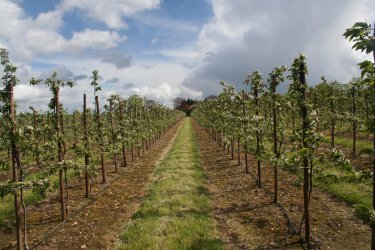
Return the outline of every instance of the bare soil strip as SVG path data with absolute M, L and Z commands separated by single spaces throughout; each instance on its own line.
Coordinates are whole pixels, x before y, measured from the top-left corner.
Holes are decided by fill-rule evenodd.
M 195 121 L 193 126 L 196 131 L 204 168 L 208 177 L 208 181 L 212 212 L 219 225 L 221 236 L 226 243 L 228 249 L 301 249 L 300 238 L 293 233 L 288 226 L 286 218 L 278 207 L 272 203 L 272 198 L 265 190 L 273 190 L 273 176 L 272 169 L 268 166 L 262 166 L 262 176 L 265 189 L 256 187 L 255 181 L 250 175 L 246 175 L 243 167 L 237 166 L 237 160 L 231 160 L 223 151 Z M 312 235 L 314 243 L 318 249 L 370 249 L 371 232 L 370 227 L 362 223 L 355 215 L 352 207 L 317 189 L 313 189 L 310 208 L 311 213 Z M 281 171 L 279 175 L 280 195 L 280 202 L 289 216 L 294 227 L 298 228 L 302 217 L 303 207 L 302 188 L 296 184 L 297 178 L 288 173 Z M 250 156 L 250 168 L 252 173 L 256 173 L 256 161 Z
M 172 143 L 171 141 L 175 136 L 179 127 L 181 126 L 181 122 L 174 126 L 155 144 L 142 156 L 125 168 L 121 168 L 118 174 L 113 173 L 114 166 L 108 166 L 108 185 L 103 186 L 97 182 L 93 188 L 90 200 L 84 199 L 84 185 L 83 180 L 75 180 L 70 183 L 70 215 L 67 221 L 63 225 L 59 219 L 59 205 L 57 193 L 53 195 L 47 200 L 39 202 L 29 208 L 28 223 L 28 244 L 32 248 L 38 245 L 37 249 L 79 249 L 83 248 L 96 249 L 109 249 L 117 241 L 124 224 L 138 208 L 142 198 L 145 194 L 145 188 L 149 180 L 149 176 L 155 166 L 156 161 L 165 151 L 166 147 Z M 0 249 L 11 249 L 15 248 L 15 236 L 14 232 L 8 233 L 0 232 Z M 50 233 L 53 229 L 57 229 L 51 236 Z

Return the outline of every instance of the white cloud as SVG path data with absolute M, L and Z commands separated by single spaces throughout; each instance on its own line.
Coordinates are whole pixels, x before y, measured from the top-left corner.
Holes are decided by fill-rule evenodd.
M 33 28 L 26 32 L 23 38 L 26 48 L 33 54 L 47 54 L 56 52 L 60 52 L 64 50 L 67 44 L 67 42 L 64 37 L 57 33 L 46 30 L 39 29 Z
M 59 8 L 63 11 L 68 11 L 72 10 L 77 9 L 85 13 L 85 15 L 92 19 L 105 24 L 110 28 L 118 29 L 127 27 L 127 24 L 123 21 L 124 17 L 128 17 L 145 10 L 149 10 L 157 8 L 160 6 L 160 0 L 105 0 L 107 1 L 99 0 L 63 0 Z
M 141 61 L 134 65 L 130 68 L 120 69 L 115 65 L 103 62 L 100 58 L 78 58 L 71 56 L 55 58 L 54 63 L 59 66 L 53 69 L 33 75 L 38 78 L 44 78 L 50 76 L 54 71 L 58 71 L 58 76 L 64 80 L 76 79 L 75 85 L 72 89 L 66 88 L 61 91 L 61 98 L 63 103 L 70 111 L 74 109 L 81 109 L 82 103 L 82 94 L 86 93 L 89 100 L 93 100 L 93 89 L 90 85 L 90 77 L 93 69 L 98 69 L 101 78 L 110 80 L 101 80 L 102 90 L 99 95 L 103 104 L 110 95 L 117 94 L 125 98 L 135 93 L 142 95 L 166 105 L 173 107 L 173 99 L 179 96 L 190 98 L 202 98 L 202 92 L 185 87 L 180 84 L 188 73 L 187 68 L 175 62 Z M 39 105 L 34 104 L 33 106 L 40 107 L 46 110 L 49 99 L 49 94 L 47 90 L 46 98 L 39 101 L 32 97 L 33 101 L 38 102 Z M 20 96 L 19 107 L 26 107 L 30 106 L 30 101 Z M 40 60 L 39 63 L 49 63 L 48 58 L 46 61 Z M 145 69 L 144 65 L 154 65 Z M 48 89 L 42 84 L 41 88 Z M 88 77 L 77 77 L 79 76 L 90 76 Z
M 199 26 L 193 23 L 187 21 L 183 21 L 176 19 L 171 19 L 167 17 L 163 16 L 163 17 L 152 15 L 138 15 L 133 17 L 134 19 L 140 23 L 144 24 L 148 26 L 155 27 L 156 29 L 172 31 L 173 32 L 199 32 Z
M 34 25 L 39 28 L 41 29 L 48 30 L 57 30 L 63 25 L 63 21 L 62 16 L 63 18 L 63 14 L 61 11 L 57 10 L 53 11 L 45 12 L 43 12 L 38 15 L 34 22 Z
M 181 47 L 183 48 L 169 49 L 163 49 L 157 52 L 160 56 L 161 55 L 173 58 L 180 61 L 186 61 L 199 58 L 200 54 L 194 49 L 189 47 Z
M 133 88 L 133 92 L 141 96 L 145 96 L 147 99 L 151 99 L 156 101 L 161 104 L 173 108 L 173 100 L 178 97 L 183 96 L 184 98 L 201 99 L 202 97 L 202 92 L 198 91 L 194 91 L 184 87 L 180 88 L 175 88 L 173 85 L 166 82 L 162 83 L 152 87 L 147 86 L 139 88 Z
M 342 33 L 355 22 L 363 20 L 372 21 L 375 4 L 374 0 L 333 0 L 329 1 L 287 0 L 282 1 L 276 0 L 263 1 L 249 0 L 210 0 L 214 15 L 202 28 L 190 22 L 171 20 L 166 17 L 139 13 L 143 11 L 159 8 L 161 0 L 62 0 L 55 10 L 40 14 L 35 18 L 28 17 L 16 1 L 0 0 L 0 8 L 3 12 L 0 16 L 0 45 L 8 48 L 12 58 L 20 60 L 30 60 L 37 57 L 39 63 L 59 65 L 56 69 L 67 79 L 76 79 L 76 86 L 72 89 L 64 89 L 61 93 L 63 102 L 71 109 L 76 108 L 80 109 L 82 104 L 82 94 L 87 92 L 89 100 L 93 100 L 89 77 L 93 69 L 98 69 L 103 79 L 110 79 L 103 86 L 103 91 L 99 93 L 103 102 L 112 94 L 118 94 L 127 97 L 134 93 L 138 93 L 172 107 L 174 97 L 198 98 L 218 92 L 221 88 L 218 82 L 222 80 L 236 84 L 239 89 L 243 87 L 242 81 L 247 74 L 260 69 L 266 76 L 274 66 L 289 65 L 301 51 L 308 55 L 309 79 L 310 83 L 315 83 L 321 75 L 326 75 L 328 80 L 335 79 L 345 81 L 358 74 L 357 63 L 365 57 L 360 53 L 353 52 L 349 43 L 343 38 Z M 133 58 L 116 47 L 128 38 L 118 31 L 86 29 L 73 32 L 71 38 L 63 37 L 60 32 L 64 24 L 63 15 L 71 11 L 77 11 L 82 16 L 104 24 L 111 29 L 122 29 L 127 27 L 126 18 L 131 17 L 136 21 L 162 31 L 185 33 L 188 37 L 199 36 L 194 44 L 184 44 L 180 47 L 164 48 L 155 52 L 148 52 L 152 59 Z M 32 87 L 26 85 L 31 76 L 43 76 L 42 72 L 35 72 L 28 64 L 20 64 L 19 75 L 21 82 L 17 87 L 16 98 L 21 108 L 32 104 L 46 107 L 50 97 L 46 86 Z M 158 43 L 161 36 L 154 34 L 154 38 L 150 40 L 151 44 Z M 161 61 L 160 56 L 169 57 L 167 61 Z M 44 75 L 52 73 L 48 70 Z
M 27 61 L 32 59 L 36 55 L 45 55 L 64 52 L 76 54 L 82 52 L 87 49 L 103 50 L 111 48 L 117 47 L 120 42 L 127 40 L 126 36 L 120 36 L 116 31 L 107 31 L 87 29 L 81 32 L 74 32 L 71 39 L 66 39 L 57 32 L 35 28 L 31 28 L 23 34 L 19 34 L 6 42 L 12 53 L 16 59 L 21 61 L 25 60 Z
M 125 41 L 128 37 L 119 34 L 115 31 L 86 29 L 85 30 L 73 33 L 71 38 L 64 38 L 60 33 L 60 28 L 64 25 L 63 18 L 64 12 L 60 9 L 47 12 L 41 13 L 34 19 L 25 15 L 24 11 L 16 2 L 9 0 L 0 0 L 0 8 L 2 12 L 0 16 L 0 43 L 3 47 L 7 47 L 11 54 L 17 61 L 30 61 L 37 55 L 45 55 L 57 53 L 78 53 L 87 49 L 102 50 L 117 47 L 119 43 Z
M 48 105 L 51 98 L 51 96 L 47 88 L 46 87 L 42 85 L 38 86 L 31 86 L 27 84 L 18 84 L 15 88 L 15 100 L 18 106 L 18 110 L 21 112 L 25 112 L 30 111 L 29 108 L 30 106 L 35 108 L 38 110 L 48 110 Z
M 104 31 L 98 30 L 86 29 L 82 32 L 73 32 L 73 36 L 72 36 L 71 40 L 67 41 L 67 49 L 73 48 L 73 50 L 77 49 L 81 50 L 86 48 L 99 49 L 107 49 L 116 47 L 119 43 L 126 40 L 128 38 L 125 36 L 120 36 L 117 32 L 113 31 Z
M 25 18 L 23 9 L 17 4 L 11 1 L 7 0 L 3 0 L 1 1 L 0 2 L 0 8 L 1 12 L 0 19 L 1 26 L 0 27 L 0 39 L 9 39 L 20 33 L 24 32 L 25 28 L 24 27 L 27 21 L 30 21 L 23 18 Z
M 207 95 L 220 92 L 221 86 L 217 83 L 221 80 L 233 83 L 239 88 L 243 88 L 243 80 L 248 73 L 257 70 L 262 71 L 265 77 L 275 67 L 281 65 L 290 65 L 293 59 L 302 51 L 306 54 L 310 72 L 309 77 L 310 84 L 315 84 L 321 75 L 326 75 L 328 79 L 336 79 L 342 81 L 347 81 L 352 77 L 358 75 L 357 63 L 366 56 L 353 52 L 349 43 L 342 35 L 346 28 L 352 26 L 354 22 L 366 20 L 372 23 L 375 4 L 374 0 L 337 0 L 327 1 L 321 0 L 311 1 L 305 0 L 301 1 L 287 0 L 283 1 L 273 0 L 267 1 L 245 0 L 211 0 L 214 16 L 201 30 L 196 46 L 199 55 L 199 59 L 190 64 L 195 66 L 184 82 L 184 86 L 201 90 Z

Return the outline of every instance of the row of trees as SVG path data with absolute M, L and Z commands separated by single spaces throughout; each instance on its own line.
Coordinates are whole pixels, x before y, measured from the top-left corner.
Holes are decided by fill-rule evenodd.
M 59 191 L 62 221 L 67 218 L 69 197 L 68 180 L 68 173 L 73 172 L 85 179 L 85 197 L 89 197 L 93 179 L 99 172 L 102 184 L 107 182 L 106 174 L 108 166 L 113 165 L 113 171 L 117 172 L 119 167 L 126 167 L 129 161 L 134 161 L 136 155 L 141 156 L 166 130 L 183 116 L 182 112 L 176 111 L 146 100 L 136 95 L 125 99 L 117 95 L 112 95 L 104 106 L 104 111 L 100 110 L 99 96 L 97 95 L 101 89 L 98 81 L 99 77 L 98 71 L 94 69 L 91 83 L 95 94 L 95 110 L 87 108 L 86 94 L 83 95 L 83 110 L 68 114 L 60 100 L 60 89 L 66 87 L 73 87 L 73 82 L 66 82 L 59 80 L 56 73 L 45 80 L 34 79 L 30 80 L 30 85 L 44 84 L 49 87 L 52 96 L 49 105 L 51 112 L 39 113 L 32 107 L 30 113 L 17 114 L 13 97 L 14 87 L 17 83 L 16 74 L 17 67 L 11 64 L 6 49 L 1 49 L 1 63 L 4 67 L 4 74 L 2 81 L 4 88 L 1 92 L 1 127 L 0 131 L 1 145 L 5 158 L 1 160 L 4 170 L 8 170 L 6 166 L 12 166 L 12 179 L 0 184 L 0 197 L 14 195 L 18 249 L 27 248 L 26 229 L 27 208 L 23 196 L 25 190 L 32 190 L 43 194 L 51 188 L 51 176 L 58 174 L 59 178 Z M 130 155 L 131 159 L 126 158 Z
M 290 68 L 288 77 L 292 82 L 289 89 L 290 94 L 286 97 L 276 93 L 277 87 L 284 79 L 284 75 L 287 70 L 286 66 L 277 67 L 270 73 L 266 85 L 263 81 L 262 75 L 257 71 L 247 76 L 243 83 L 251 87 L 249 92 L 243 91 L 237 92 L 233 86 L 222 82 L 223 92 L 215 99 L 205 100 L 194 112 L 194 116 L 219 144 L 231 151 L 232 160 L 234 156 L 235 141 L 237 143 L 238 163 L 241 164 L 241 146 L 245 156 L 245 165 L 246 173 L 249 173 L 248 154 L 253 154 L 256 159 L 256 179 L 258 187 L 262 187 L 262 162 L 267 158 L 274 169 L 274 202 L 278 203 L 278 167 L 288 163 L 297 169 L 303 169 L 304 210 L 305 232 L 306 241 L 310 239 L 309 201 L 312 187 L 311 178 L 312 168 L 314 164 L 313 153 L 319 141 L 319 136 L 316 132 L 316 114 L 308 103 L 307 94 L 308 87 L 306 81 L 307 68 L 305 56 L 301 54 L 293 63 Z M 295 103 L 292 110 L 294 114 L 294 134 L 292 139 L 293 145 L 287 149 L 293 153 L 287 156 L 285 144 L 286 140 L 286 125 L 288 121 L 285 114 L 290 112 L 291 102 Z M 272 141 L 271 151 L 265 144 Z
M 314 151 L 322 138 L 320 132 L 330 131 L 331 148 L 335 148 L 335 136 L 338 132 L 346 134 L 352 134 L 353 142 L 353 157 L 357 156 L 356 142 L 359 131 L 364 135 L 375 134 L 375 100 L 374 95 L 375 83 L 375 68 L 373 62 L 367 61 L 360 63 L 361 78 L 354 79 L 348 84 L 340 84 L 336 81 L 328 82 L 323 76 L 320 83 L 313 87 L 308 87 L 306 80 L 308 72 L 305 56 L 301 54 L 293 62 L 289 69 L 285 66 L 275 67 L 268 76 L 266 84 L 259 72 L 255 71 L 244 80 L 244 84 L 250 87 L 249 91 L 236 91 L 234 87 L 223 82 L 223 92 L 215 99 L 208 99 L 202 102 L 192 114 L 199 122 L 223 148 L 227 149 L 233 160 L 235 148 L 237 151 L 238 164 L 241 164 L 240 152 L 244 152 L 245 170 L 249 174 L 248 154 L 254 155 L 257 162 L 255 167 L 257 171 L 256 175 L 257 185 L 261 188 L 262 182 L 261 161 L 268 161 L 274 171 L 274 202 L 278 203 L 278 167 L 286 167 L 303 176 L 303 197 L 304 209 L 303 218 L 306 242 L 310 242 L 310 230 L 309 205 L 312 189 L 312 175 L 315 164 Z M 356 23 L 353 27 L 347 30 L 343 36 L 355 41 L 354 48 L 369 53 L 375 53 L 375 39 L 371 32 L 371 26 L 365 23 Z M 277 93 L 277 87 L 284 82 L 286 70 L 290 73 L 285 77 L 290 81 L 288 93 L 281 95 Z M 375 172 L 375 159 L 372 177 Z M 373 229 L 373 243 L 375 238 Z

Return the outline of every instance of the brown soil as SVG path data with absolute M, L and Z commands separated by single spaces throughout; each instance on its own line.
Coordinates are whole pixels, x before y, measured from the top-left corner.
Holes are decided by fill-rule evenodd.
M 228 249 L 300 249 L 304 247 L 301 243 L 301 236 L 295 233 L 292 228 L 299 230 L 303 212 L 303 199 L 302 186 L 296 185 L 297 177 L 285 172 L 279 171 L 279 198 L 280 206 L 273 205 L 273 171 L 269 166 L 262 164 L 262 188 L 257 188 L 254 177 L 245 173 L 244 166 L 237 166 L 237 159 L 231 161 L 227 155 L 198 124 L 194 122 L 194 127 L 196 131 L 204 168 L 208 177 L 208 187 L 212 213 L 217 222 L 222 238 L 226 243 Z M 310 207 L 311 219 L 311 234 L 314 247 L 318 249 L 370 249 L 371 231 L 369 226 L 362 223 L 355 215 L 352 207 L 317 189 L 313 189 Z M 256 162 L 253 157 L 249 156 L 249 165 L 251 174 L 256 174 Z M 292 224 L 288 226 L 288 220 L 282 211 L 284 209 Z
M 89 200 L 84 198 L 84 179 L 79 179 L 72 180 L 69 184 L 69 192 L 70 196 L 69 205 L 69 215 L 67 220 L 63 224 L 60 220 L 60 209 L 58 196 L 57 192 L 53 193 L 45 200 L 33 205 L 28 208 L 28 244 L 31 249 L 37 247 L 37 249 L 79 249 L 83 248 L 94 249 L 107 249 L 112 247 L 118 239 L 124 226 L 129 219 L 139 206 L 142 199 L 145 195 L 145 189 L 149 180 L 149 176 L 158 160 L 161 155 L 165 154 L 165 150 L 173 138 L 181 124 L 181 122 L 174 126 L 155 143 L 150 148 L 145 154 L 131 162 L 129 154 L 127 158 L 130 163 L 127 167 L 119 168 L 119 173 L 114 173 L 114 166 L 107 166 L 107 185 L 100 184 L 100 175 L 95 179 Z M 14 249 L 16 246 L 16 238 L 14 230 L 13 232 L 0 232 L 0 249 Z

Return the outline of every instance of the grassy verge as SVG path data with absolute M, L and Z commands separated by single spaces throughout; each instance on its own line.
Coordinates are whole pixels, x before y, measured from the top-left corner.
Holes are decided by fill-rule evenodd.
M 353 205 L 355 206 L 357 216 L 362 219 L 366 222 L 371 222 L 372 218 L 372 193 L 371 186 L 368 180 L 362 180 L 360 177 L 360 173 L 354 171 L 350 171 L 340 168 L 337 163 L 325 160 L 319 164 L 321 168 L 321 173 L 314 176 L 314 184 L 322 189 L 335 196 L 341 200 Z
M 209 217 L 208 199 L 206 192 L 205 184 L 206 178 L 201 165 L 196 139 L 193 134 L 190 119 L 186 118 L 172 148 L 169 152 L 166 157 L 156 169 L 153 174 L 153 178 L 154 182 L 149 186 L 148 195 L 139 210 L 133 217 L 128 226 L 123 233 L 120 241 L 115 248 L 119 249 L 219 249 L 223 248 L 223 244 L 216 236 L 213 219 Z
M 358 139 L 356 143 L 356 151 L 360 154 L 358 155 L 365 154 L 371 154 L 373 150 L 373 145 L 371 141 L 367 141 L 361 140 Z M 353 140 L 350 138 L 345 137 L 335 136 L 335 144 L 347 148 L 351 149 L 353 145 Z M 330 136 L 323 136 L 323 142 L 328 143 L 332 142 Z

